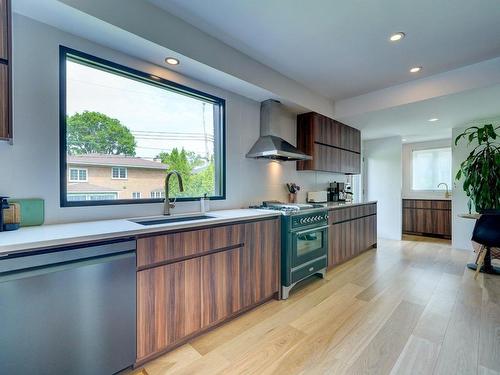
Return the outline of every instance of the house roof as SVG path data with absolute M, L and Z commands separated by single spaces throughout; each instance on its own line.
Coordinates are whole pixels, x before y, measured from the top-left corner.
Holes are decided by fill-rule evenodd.
M 135 168 L 154 169 L 166 170 L 168 166 L 159 162 L 131 156 L 119 155 L 95 154 L 87 154 L 85 155 L 67 155 L 67 163 L 75 165 L 86 165 L 109 166 L 119 166 Z
M 68 193 L 91 193 L 98 192 L 102 193 L 107 192 L 118 192 L 118 190 L 113 188 L 105 187 L 100 186 L 83 182 L 78 182 L 80 183 L 68 183 L 67 188 Z

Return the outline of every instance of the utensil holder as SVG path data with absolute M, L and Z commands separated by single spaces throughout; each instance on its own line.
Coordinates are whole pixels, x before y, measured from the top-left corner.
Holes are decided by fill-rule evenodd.
M 288 202 L 291 203 L 296 203 L 297 201 L 297 194 L 295 193 L 289 193 L 288 196 Z

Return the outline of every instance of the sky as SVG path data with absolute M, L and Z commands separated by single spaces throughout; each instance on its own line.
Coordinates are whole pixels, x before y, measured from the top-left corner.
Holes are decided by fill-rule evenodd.
M 71 61 L 67 61 L 67 114 L 71 116 L 75 113 L 86 111 L 94 111 L 103 113 L 110 117 L 115 118 L 132 131 L 137 141 L 136 156 L 147 158 L 153 158 L 162 151 L 169 151 L 175 147 L 192 151 L 205 156 L 207 149 L 210 155 L 214 153 L 213 135 L 214 137 L 213 105 L 207 102 L 204 107 L 200 100 L 110 73 Z

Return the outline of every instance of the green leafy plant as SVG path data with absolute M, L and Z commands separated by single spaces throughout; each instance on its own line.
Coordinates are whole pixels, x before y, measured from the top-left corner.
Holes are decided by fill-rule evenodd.
M 77 155 L 97 153 L 101 154 L 124 155 L 135 156 L 136 142 L 134 137 L 130 130 L 119 121 L 99 112 L 94 112 L 84 111 L 67 117 L 67 138 L 68 150 L 70 154 Z
M 467 145 L 476 144 L 468 156 L 461 164 L 455 178 L 458 182 L 463 176 L 463 188 L 466 194 L 469 198 L 468 206 L 471 213 L 473 203 L 477 212 L 493 209 L 496 210 L 500 209 L 500 147 L 497 140 L 499 136 L 498 130 L 500 126 L 494 127 L 491 123 L 481 127 L 473 126 L 468 128 L 461 134 L 455 138 L 455 146 L 462 140 L 468 141 Z

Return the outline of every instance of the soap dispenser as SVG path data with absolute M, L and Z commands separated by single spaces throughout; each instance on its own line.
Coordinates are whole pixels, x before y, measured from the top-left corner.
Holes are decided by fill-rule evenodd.
M 206 192 L 202 198 L 200 198 L 200 209 L 201 213 L 206 213 L 209 209 L 209 200 L 207 196 L 207 194 Z

